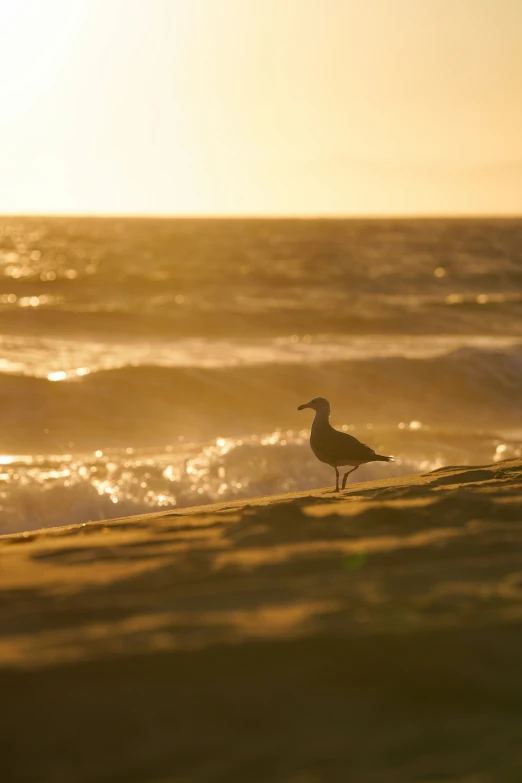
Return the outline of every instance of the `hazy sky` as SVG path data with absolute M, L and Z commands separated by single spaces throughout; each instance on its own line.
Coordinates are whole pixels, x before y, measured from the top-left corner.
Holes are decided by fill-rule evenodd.
M 522 213 L 522 0 L 0 0 L 0 213 L 325 214 Z

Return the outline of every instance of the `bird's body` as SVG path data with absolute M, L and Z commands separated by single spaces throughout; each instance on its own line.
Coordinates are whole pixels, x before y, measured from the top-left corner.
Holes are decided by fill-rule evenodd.
M 311 428 L 310 445 L 315 456 L 322 462 L 334 467 L 336 474 L 336 491 L 339 491 L 339 467 L 351 466 L 352 470 L 344 474 L 341 489 L 345 488 L 347 476 L 362 464 L 377 461 L 393 461 L 392 457 L 376 454 L 375 451 L 352 436 L 334 429 L 329 422 L 330 406 L 327 400 L 319 397 L 312 400 L 306 404 L 299 406 L 298 410 L 309 408 L 315 409 L 315 417 Z

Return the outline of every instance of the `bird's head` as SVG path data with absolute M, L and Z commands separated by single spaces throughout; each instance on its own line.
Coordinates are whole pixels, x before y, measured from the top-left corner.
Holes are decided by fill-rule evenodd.
M 322 413 L 328 416 L 330 413 L 330 405 L 328 401 L 324 398 L 320 397 L 316 397 L 309 401 L 308 403 L 298 406 L 298 410 L 302 410 L 308 408 L 315 410 L 318 413 Z

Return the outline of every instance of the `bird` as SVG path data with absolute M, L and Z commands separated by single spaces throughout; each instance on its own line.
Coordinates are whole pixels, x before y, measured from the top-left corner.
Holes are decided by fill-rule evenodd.
M 342 480 L 342 489 L 345 489 L 347 477 L 356 470 L 362 464 L 377 461 L 389 462 L 394 461 L 393 457 L 376 454 L 374 450 L 351 435 L 341 432 L 332 427 L 329 421 L 330 407 L 329 401 L 322 397 L 317 397 L 304 404 L 297 406 L 299 411 L 309 408 L 315 410 L 315 416 L 311 427 L 310 442 L 311 449 L 318 460 L 335 468 L 336 476 L 336 486 L 335 491 L 339 493 L 339 467 L 354 466 L 345 473 Z

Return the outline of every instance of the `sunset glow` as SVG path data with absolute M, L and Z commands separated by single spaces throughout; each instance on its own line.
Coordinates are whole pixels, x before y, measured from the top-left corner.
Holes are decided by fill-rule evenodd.
M 0 1 L 0 102 L 1 108 L 0 213 L 161 214 L 426 214 L 517 213 L 522 211 L 522 6 L 519 0 L 425 0 L 261 0 L 48 0 Z

